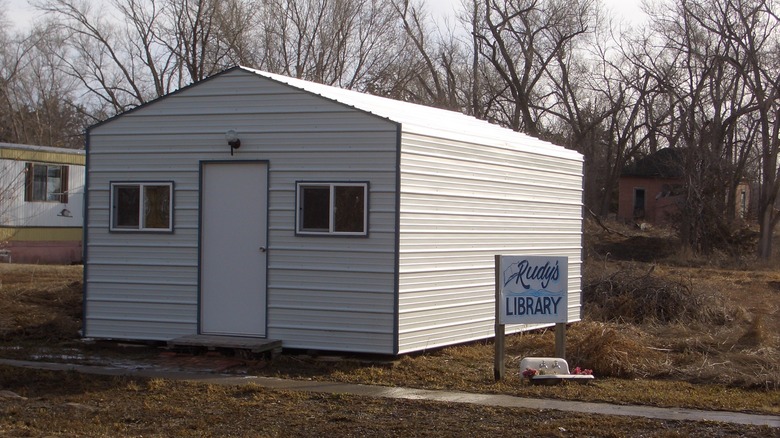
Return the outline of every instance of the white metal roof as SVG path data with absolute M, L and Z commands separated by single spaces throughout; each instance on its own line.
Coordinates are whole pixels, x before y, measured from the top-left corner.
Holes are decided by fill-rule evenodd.
M 450 139 L 472 143 L 489 145 L 516 150 L 523 150 L 541 154 L 582 161 L 582 155 L 575 151 L 517 132 L 460 113 L 391 99 L 325 85 L 253 69 L 241 66 L 244 70 L 291 86 L 387 119 L 400 124 L 403 131 L 416 134 Z

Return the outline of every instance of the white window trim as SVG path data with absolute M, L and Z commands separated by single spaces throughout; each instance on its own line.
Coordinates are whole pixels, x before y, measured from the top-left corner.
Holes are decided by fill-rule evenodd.
M 366 182 L 296 182 L 296 200 L 295 231 L 297 235 L 328 236 L 368 236 L 368 230 L 369 184 Z M 334 207 L 336 187 L 362 187 L 364 192 L 363 201 L 363 232 L 351 232 L 335 231 L 335 211 Z M 303 194 L 301 189 L 307 187 L 317 187 L 321 188 L 328 187 L 330 191 L 329 220 L 329 229 L 326 231 L 303 230 L 302 226 L 303 217 L 302 204 L 302 198 Z
M 171 233 L 173 230 L 173 217 L 174 213 L 173 209 L 174 185 L 172 181 L 164 181 L 160 182 L 110 182 L 110 194 L 109 231 L 134 233 L 138 232 L 147 233 Z M 144 210 L 143 208 L 144 202 L 144 188 L 147 186 L 168 186 L 170 194 L 168 202 L 169 202 L 168 228 L 150 228 L 142 227 Z M 130 227 L 116 226 L 116 211 L 117 207 L 114 200 L 117 186 L 130 187 L 138 186 L 140 195 L 139 204 L 139 227 Z

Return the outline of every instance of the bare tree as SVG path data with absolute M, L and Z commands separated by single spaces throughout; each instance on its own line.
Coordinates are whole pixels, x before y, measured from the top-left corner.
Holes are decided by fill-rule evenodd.
M 12 142 L 17 141 L 17 133 L 20 129 L 14 115 L 18 108 L 17 101 L 15 97 L 14 85 L 22 73 L 28 61 L 28 54 L 33 48 L 33 44 L 25 38 L 18 38 L 10 33 L 10 25 L 5 16 L 5 9 L 0 7 L 0 141 Z
M 645 109 L 650 152 L 661 146 L 676 148 L 682 158 L 681 165 L 685 179 L 685 197 L 678 223 L 682 240 L 695 250 L 707 252 L 718 246 L 727 247 L 735 213 L 736 187 L 748 176 L 754 140 L 761 143 L 760 157 L 764 166 L 760 171 L 763 179 L 759 215 L 762 220 L 762 240 L 758 253 L 768 258 L 766 246 L 771 240 L 771 232 L 778 218 L 773 208 L 777 193 L 777 137 L 773 122 L 776 118 L 778 65 L 773 49 L 777 48 L 777 18 L 771 12 L 773 6 L 762 0 L 678 0 L 650 10 L 653 32 L 642 47 L 661 47 L 655 54 L 642 50 L 632 52 L 633 63 L 640 66 L 659 84 L 658 94 L 647 101 L 653 103 Z
M 723 57 L 741 78 L 751 99 L 751 114 L 757 125 L 758 151 L 761 162 L 760 169 L 760 190 L 758 208 L 760 235 L 758 247 L 758 256 L 767 260 L 772 254 L 772 239 L 775 227 L 780 217 L 780 212 L 775 207 L 780 187 L 780 177 L 778 173 L 778 153 L 780 149 L 780 60 L 778 56 L 780 20 L 776 12 L 778 4 L 771 0 L 728 0 L 701 5 L 697 2 L 692 2 L 687 6 L 698 17 L 703 27 L 721 38 L 726 49 Z M 702 6 L 709 6 L 710 15 L 701 15 Z
M 39 0 L 37 7 L 48 13 L 68 43 L 67 48 L 59 53 L 60 59 L 66 66 L 63 72 L 78 80 L 90 95 L 93 112 L 104 116 L 120 112 L 161 96 L 192 82 L 200 80 L 238 62 L 251 60 L 253 52 L 248 42 L 248 36 L 256 22 L 252 0 L 115 0 L 100 4 L 75 0 Z
M 129 0 L 124 11 L 130 14 L 129 20 L 135 20 L 135 29 L 141 34 L 138 40 L 125 21 L 112 22 L 108 11 L 94 9 L 95 4 L 73 0 L 46 0 L 38 4 L 39 8 L 49 13 L 53 22 L 57 23 L 69 44 L 68 49 L 59 54 L 66 66 L 65 73 L 76 79 L 89 92 L 97 111 L 115 113 L 124 111 L 168 91 L 162 84 L 171 84 L 169 76 L 175 73 L 173 67 L 163 59 L 162 63 L 168 68 L 160 67 L 152 54 L 152 44 L 158 40 L 149 30 L 150 24 L 143 24 L 140 20 L 154 20 L 158 17 L 157 4 L 154 0 L 150 1 L 151 12 L 147 13 L 140 10 L 142 6 L 133 0 Z M 102 7 L 108 9 L 111 4 L 103 4 Z M 138 52 L 143 56 L 139 59 L 135 56 Z M 148 46 L 139 49 L 139 44 Z
M 417 87 L 407 89 L 408 96 L 405 100 L 457 111 L 464 107 L 463 98 L 460 87 L 461 83 L 468 83 L 470 74 L 466 69 L 468 62 L 458 41 L 450 34 L 449 38 L 435 38 L 433 31 L 428 24 L 430 19 L 422 6 L 415 5 L 409 0 L 395 0 L 392 5 L 402 24 L 405 34 L 409 41 L 409 47 L 414 49 L 418 56 L 417 61 L 412 64 L 410 74 L 415 78 L 412 84 Z
M 85 126 L 83 110 L 74 98 L 75 84 L 60 72 L 62 66 L 56 53 L 62 50 L 64 43 L 57 32 L 46 24 L 12 35 L 4 30 L 1 35 L 2 43 L 0 52 L 0 141 L 19 143 L 79 148 L 83 146 L 83 138 L 81 134 Z
M 375 78 L 387 78 L 387 72 L 393 69 L 399 46 L 398 32 L 389 2 L 379 0 L 270 0 L 264 3 L 260 20 L 263 24 L 263 58 L 260 66 L 271 71 L 326 84 L 339 86 L 350 89 L 367 89 Z
M 559 55 L 571 49 L 572 42 L 579 36 L 587 32 L 592 4 L 591 0 L 566 1 L 562 0 L 523 0 L 519 1 L 483 0 L 475 33 L 479 40 L 480 55 L 492 65 L 494 71 L 501 79 L 501 89 L 494 89 L 495 97 L 491 111 L 498 113 L 504 124 L 514 130 L 523 130 L 532 135 L 540 135 L 540 118 L 550 107 L 549 89 L 543 81 Z
M 253 62 L 249 54 L 253 51 L 249 46 L 248 35 L 257 18 L 255 5 L 251 1 L 233 0 L 167 0 L 164 4 L 167 27 L 161 34 L 161 38 L 166 42 L 171 59 L 176 60 L 187 74 L 178 76 L 185 81 L 198 81 L 236 64 Z M 152 20 L 142 18 L 133 22 L 136 26 L 143 25 L 136 33 L 140 35 L 155 34 L 145 26 Z M 145 43 L 141 46 L 145 49 L 151 45 Z M 124 5 L 120 5 L 120 10 L 125 9 Z M 127 0 L 130 4 L 136 0 Z M 125 16 L 131 15 L 125 12 Z
M 547 111 L 558 118 L 558 129 L 548 135 L 559 138 L 558 142 L 585 155 L 584 175 L 585 187 L 585 205 L 604 217 L 608 214 L 612 198 L 625 162 L 642 143 L 643 139 L 637 139 L 641 107 L 648 95 L 653 82 L 648 75 L 639 69 L 633 68 L 612 44 L 608 27 L 602 19 L 601 10 L 595 9 L 590 25 L 592 30 L 578 39 L 578 47 L 559 51 L 547 71 L 548 78 L 554 103 Z

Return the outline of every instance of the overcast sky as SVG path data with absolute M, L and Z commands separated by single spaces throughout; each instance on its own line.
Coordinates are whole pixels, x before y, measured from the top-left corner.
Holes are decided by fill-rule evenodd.
M 28 27 L 35 18 L 35 10 L 29 4 L 28 0 L 0 0 L 0 5 L 4 4 L 7 5 L 7 16 L 16 30 L 24 29 Z M 636 20 L 642 13 L 639 7 L 640 0 L 603 0 L 607 5 L 607 7 L 612 9 L 618 14 L 629 21 Z M 450 16 L 455 15 L 453 11 L 460 8 L 461 0 L 425 0 L 431 12 L 440 17 Z M 91 0 L 94 1 L 104 1 L 102 0 Z

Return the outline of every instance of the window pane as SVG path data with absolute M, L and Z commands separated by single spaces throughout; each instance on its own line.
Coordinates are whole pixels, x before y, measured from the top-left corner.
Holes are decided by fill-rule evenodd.
M 329 215 L 330 193 L 329 187 L 301 187 L 301 193 L 302 209 L 301 213 L 302 217 L 301 229 L 310 231 L 312 230 L 325 231 L 329 231 Z
M 47 166 L 46 200 L 51 201 L 60 201 L 60 197 L 62 193 L 62 168 L 59 166 Z
M 166 185 L 164 186 L 144 186 L 144 228 L 162 228 L 167 229 L 170 225 L 170 187 Z
M 335 186 L 335 210 L 334 214 L 335 218 L 335 231 L 340 232 L 365 232 L 364 216 L 365 198 L 365 191 L 363 186 Z
M 33 172 L 32 189 L 33 191 L 31 199 L 33 201 L 45 201 L 47 198 L 46 188 L 47 174 L 47 167 L 44 165 L 32 165 Z
M 139 228 L 140 188 L 137 186 L 117 186 L 115 189 L 115 222 L 115 226 L 122 227 Z

